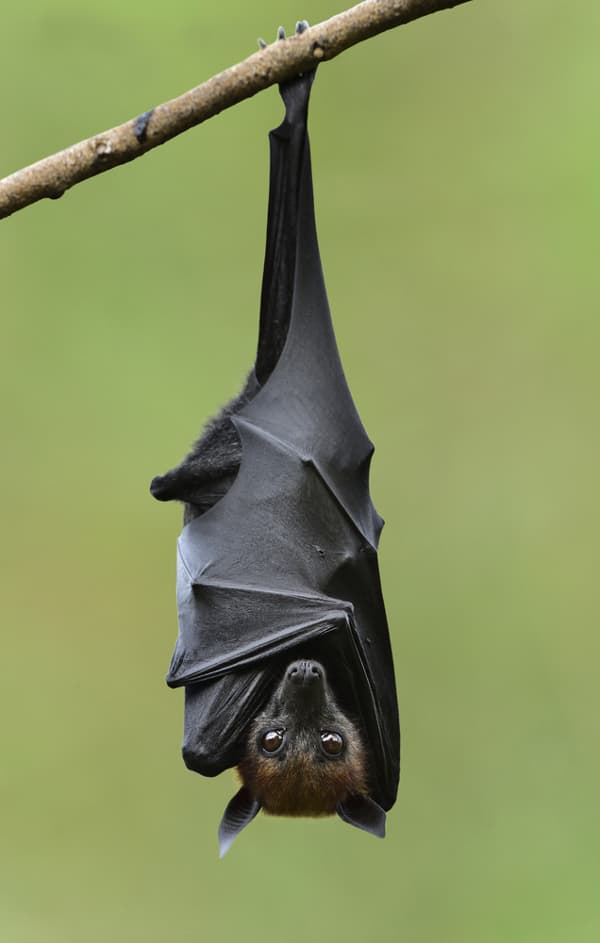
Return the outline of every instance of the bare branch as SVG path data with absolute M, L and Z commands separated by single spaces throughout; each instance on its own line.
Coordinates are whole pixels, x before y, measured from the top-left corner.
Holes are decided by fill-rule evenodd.
M 314 66 L 316 62 L 332 59 L 348 48 L 372 36 L 431 13 L 457 6 L 468 0 L 366 0 L 348 10 L 285 40 L 275 42 L 191 90 L 129 121 L 62 150 L 0 180 L 0 219 L 43 198 L 57 198 L 76 183 L 132 160 L 192 127 L 266 88 Z

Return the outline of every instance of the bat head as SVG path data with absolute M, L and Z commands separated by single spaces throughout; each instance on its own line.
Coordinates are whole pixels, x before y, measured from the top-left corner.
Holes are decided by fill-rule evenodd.
M 248 732 L 244 756 L 238 768 L 243 785 L 228 805 L 219 828 L 222 855 L 226 852 L 237 835 L 255 816 L 261 808 L 268 814 L 313 817 L 337 814 L 346 822 L 381 837 L 385 835 L 385 812 L 368 795 L 366 751 L 357 727 L 338 705 L 327 681 L 325 669 L 318 662 L 302 660 L 291 663 L 264 710 L 255 719 Z

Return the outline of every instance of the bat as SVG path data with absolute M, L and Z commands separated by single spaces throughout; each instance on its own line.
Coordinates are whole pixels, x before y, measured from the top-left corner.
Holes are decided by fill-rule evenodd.
M 279 85 L 286 112 L 282 125 L 270 132 L 270 185 L 257 357 L 242 391 L 213 419 L 180 465 L 151 482 L 151 492 L 156 499 L 184 501 L 184 527 L 178 542 L 177 579 L 179 634 L 166 681 L 172 687 L 185 686 L 184 760 L 189 769 L 210 777 L 235 766 L 243 784 L 226 809 L 219 830 L 221 855 L 261 808 L 272 815 L 338 815 L 346 822 L 383 838 L 387 812 L 395 802 L 399 779 L 400 734 L 393 662 L 377 560 L 378 541 L 383 524 L 369 496 L 369 471 L 373 448 L 360 419 L 345 378 L 332 325 L 317 241 L 307 120 L 314 70 Z

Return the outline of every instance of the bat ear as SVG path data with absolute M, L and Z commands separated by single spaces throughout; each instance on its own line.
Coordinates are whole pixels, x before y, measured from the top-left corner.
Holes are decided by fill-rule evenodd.
M 337 812 L 340 818 L 349 824 L 366 831 L 380 838 L 385 838 L 386 813 L 375 801 L 366 796 L 356 795 L 350 797 L 337 805 Z
M 153 497 L 160 501 L 179 500 L 183 501 L 190 500 L 190 492 L 193 486 L 192 477 L 186 474 L 187 468 L 179 466 L 162 476 L 158 476 L 152 479 L 150 486 L 150 491 Z
M 220 845 L 220 858 L 225 855 L 238 835 L 253 819 L 261 808 L 260 802 L 254 798 L 246 787 L 242 787 L 230 801 L 226 808 L 220 824 L 218 833 Z
M 167 501 L 176 500 L 201 506 L 206 500 L 206 482 L 199 481 L 197 477 L 186 466 L 182 465 L 164 475 L 153 478 L 150 485 L 150 494 L 159 501 Z

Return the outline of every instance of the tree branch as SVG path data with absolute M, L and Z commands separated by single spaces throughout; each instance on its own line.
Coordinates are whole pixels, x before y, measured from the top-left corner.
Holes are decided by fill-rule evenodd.
M 62 150 L 0 180 L 0 219 L 44 198 L 56 199 L 76 183 L 132 160 L 192 127 L 266 88 L 312 67 L 318 62 L 334 58 L 346 49 L 372 36 L 431 13 L 457 6 L 468 0 L 366 0 L 348 10 L 285 40 L 273 43 L 193 89 L 129 121 Z

